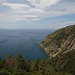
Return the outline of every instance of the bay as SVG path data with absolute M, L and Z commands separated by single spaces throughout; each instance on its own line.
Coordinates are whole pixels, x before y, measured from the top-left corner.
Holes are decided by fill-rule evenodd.
M 0 56 L 2 59 L 6 59 L 6 56 L 10 54 L 13 54 L 14 57 L 18 55 L 16 54 L 20 54 L 26 59 L 35 60 L 36 58 L 43 59 L 41 58 L 46 58 L 47 59 L 49 57 L 46 53 L 41 47 L 40 49 L 39 43 L 44 40 L 45 40 L 47 35 L 55 31 L 54 29 L 0 29 Z

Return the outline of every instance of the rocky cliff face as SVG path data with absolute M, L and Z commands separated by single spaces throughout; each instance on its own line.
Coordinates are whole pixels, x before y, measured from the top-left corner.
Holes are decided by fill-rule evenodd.
M 42 41 L 40 44 L 41 47 L 46 51 L 49 56 L 54 57 L 60 53 L 62 53 L 63 54 L 73 50 L 75 50 L 75 25 L 70 25 L 72 26 L 68 26 L 64 28 L 60 29 L 53 33 L 48 35 L 46 40 Z

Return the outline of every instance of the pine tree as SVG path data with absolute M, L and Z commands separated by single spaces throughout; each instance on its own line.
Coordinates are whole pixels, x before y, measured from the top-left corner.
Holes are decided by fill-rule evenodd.
M 15 69 L 24 69 L 25 68 L 24 64 L 25 64 L 24 60 L 25 61 L 21 55 L 22 54 L 18 54 L 15 59 L 14 63 Z

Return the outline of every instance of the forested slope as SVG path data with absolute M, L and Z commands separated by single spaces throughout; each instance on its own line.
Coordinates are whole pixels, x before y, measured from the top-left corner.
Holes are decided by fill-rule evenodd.
M 46 52 L 49 56 L 55 57 L 57 54 L 62 53 L 63 54 L 68 52 L 69 51 L 75 50 L 75 25 L 70 25 L 72 26 L 68 26 L 64 28 L 60 29 L 53 33 L 48 35 L 46 40 L 45 40 L 40 43 L 40 45 Z

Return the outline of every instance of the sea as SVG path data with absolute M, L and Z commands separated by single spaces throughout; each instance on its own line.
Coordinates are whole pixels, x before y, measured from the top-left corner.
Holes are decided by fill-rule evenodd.
M 21 54 L 22 55 L 24 59 L 29 60 L 27 59 L 34 60 L 37 58 L 39 58 L 41 60 L 43 58 L 48 59 L 49 57 L 46 53 L 39 45 L 40 42 L 44 40 L 45 40 L 47 35 L 52 33 L 56 30 L 52 29 L 0 29 L 0 57 L 5 60 L 7 55 L 11 54 L 15 57 L 14 58 L 18 55 L 16 54 Z

